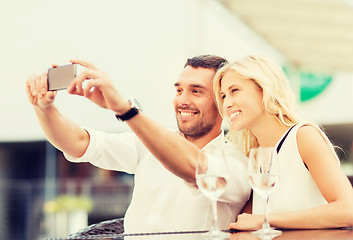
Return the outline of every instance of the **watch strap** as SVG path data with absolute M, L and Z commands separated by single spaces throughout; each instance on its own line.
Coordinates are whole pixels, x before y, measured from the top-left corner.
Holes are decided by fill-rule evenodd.
M 117 114 L 115 115 L 118 120 L 122 121 L 126 121 L 130 119 L 139 113 L 139 109 L 138 109 L 134 107 L 132 108 L 128 111 L 125 113 L 121 115 L 117 115 Z
M 116 118 L 120 121 L 126 121 L 132 118 L 139 113 L 142 109 L 139 103 L 135 98 L 132 98 L 127 101 L 130 103 L 130 107 L 131 107 L 128 111 L 121 115 L 115 114 Z

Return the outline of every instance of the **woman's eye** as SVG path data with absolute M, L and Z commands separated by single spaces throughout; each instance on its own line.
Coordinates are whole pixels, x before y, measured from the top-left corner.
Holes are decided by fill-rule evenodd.
M 236 89 L 232 89 L 231 92 L 233 93 L 239 90 L 235 88 Z
M 223 99 L 224 100 L 226 96 L 227 95 L 221 95 L 221 99 Z

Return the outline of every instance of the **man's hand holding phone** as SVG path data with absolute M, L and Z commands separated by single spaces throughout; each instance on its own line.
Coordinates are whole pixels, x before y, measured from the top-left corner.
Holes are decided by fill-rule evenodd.
M 72 64 L 60 66 L 53 65 L 53 68 L 48 68 L 48 73 L 44 73 L 40 75 L 32 75 L 27 80 L 27 94 L 31 103 L 43 109 L 50 107 L 54 101 L 57 91 L 67 88 L 68 93 L 83 96 L 87 98 L 101 107 L 109 109 L 118 114 L 122 114 L 130 109 L 130 104 L 124 100 L 113 85 L 109 76 L 91 63 L 83 60 L 69 60 Z M 87 68 L 79 74 L 77 74 L 77 65 Z
M 68 87 L 68 93 L 83 96 L 87 98 L 102 108 L 106 108 L 111 110 L 118 114 L 122 114 L 130 109 L 130 104 L 124 100 L 117 90 L 113 85 L 111 80 L 108 74 L 99 69 L 91 63 L 83 60 L 69 60 L 74 64 L 78 64 L 86 68 L 83 72 L 78 75 L 70 84 Z
M 45 109 L 51 106 L 54 101 L 57 92 L 55 91 L 48 91 L 47 88 L 47 73 L 43 73 L 39 75 L 34 74 L 28 77 L 27 80 L 26 85 L 26 89 L 27 95 L 31 104 L 42 109 Z
M 48 73 L 43 73 L 40 75 L 33 75 L 27 78 L 27 94 L 31 103 L 36 106 L 44 109 L 50 106 L 53 102 L 55 98 L 58 89 L 59 90 L 66 89 L 76 76 L 77 72 L 76 64 L 71 64 L 60 66 L 54 65 L 48 69 Z

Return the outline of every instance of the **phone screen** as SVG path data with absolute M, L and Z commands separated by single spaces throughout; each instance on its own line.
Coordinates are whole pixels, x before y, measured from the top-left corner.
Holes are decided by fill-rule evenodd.
M 70 65 L 65 65 L 52 68 L 48 68 L 48 89 L 49 91 L 66 89 L 74 78 L 76 77 L 77 71 L 77 64 L 68 64 Z

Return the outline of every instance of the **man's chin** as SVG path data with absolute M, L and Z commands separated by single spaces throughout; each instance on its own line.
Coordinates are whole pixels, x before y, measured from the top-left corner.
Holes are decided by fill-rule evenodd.
M 195 128 L 195 124 L 192 123 L 194 122 L 189 121 L 185 121 L 179 120 L 178 123 L 178 127 L 181 132 L 188 132 Z
M 192 116 L 187 116 L 181 117 L 183 116 L 178 116 L 177 121 L 180 123 L 193 124 L 193 121 L 194 123 L 197 119 L 196 120 L 195 115 L 190 115 Z
M 203 129 L 195 128 L 195 126 L 188 126 L 190 127 L 183 126 L 179 126 L 179 130 L 184 136 L 195 137 L 199 137 L 200 135 L 204 135 L 204 131 Z
M 184 126 L 178 125 L 179 131 L 185 135 L 188 135 L 193 132 L 192 128 Z

